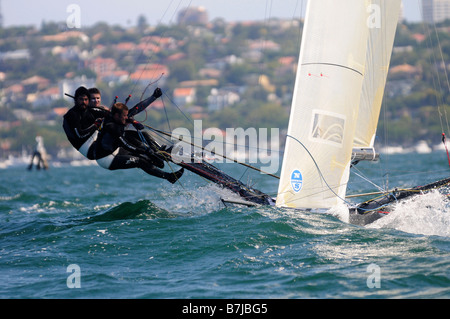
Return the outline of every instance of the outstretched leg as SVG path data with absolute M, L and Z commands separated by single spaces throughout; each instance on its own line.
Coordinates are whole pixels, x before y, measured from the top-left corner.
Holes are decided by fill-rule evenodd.
M 144 130 L 139 131 L 133 130 L 126 130 L 125 133 L 126 138 L 135 143 L 132 144 L 138 145 L 142 144 L 150 148 L 151 152 L 147 153 L 147 160 L 151 162 L 154 165 L 160 168 L 164 168 L 165 161 L 164 157 L 158 154 L 160 147 L 158 143 L 151 137 L 149 133 Z
M 180 178 L 184 171 L 183 168 L 177 172 L 171 173 L 165 172 L 156 167 L 149 161 L 144 158 L 136 156 L 121 154 L 117 154 L 114 158 L 109 168 L 110 170 L 125 169 L 135 168 L 139 168 L 143 170 L 148 174 L 157 177 L 168 180 L 172 184 L 176 182 Z

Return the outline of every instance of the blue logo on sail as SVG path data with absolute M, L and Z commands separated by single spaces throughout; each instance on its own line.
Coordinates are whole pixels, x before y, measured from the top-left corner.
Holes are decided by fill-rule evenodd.
M 303 178 L 301 172 L 298 170 L 294 170 L 291 175 L 291 185 L 294 191 L 297 193 L 302 189 L 303 183 Z

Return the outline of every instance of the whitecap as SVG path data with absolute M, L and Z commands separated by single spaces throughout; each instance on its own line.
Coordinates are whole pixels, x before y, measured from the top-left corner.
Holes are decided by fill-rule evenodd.
M 425 235 L 432 235 L 450 237 L 450 204 L 445 196 L 437 191 L 434 191 L 429 193 L 417 196 L 399 203 L 395 205 L 393 211 L 384 217 L 367 226 L 369 228 L 391 228 L 409 233 Z

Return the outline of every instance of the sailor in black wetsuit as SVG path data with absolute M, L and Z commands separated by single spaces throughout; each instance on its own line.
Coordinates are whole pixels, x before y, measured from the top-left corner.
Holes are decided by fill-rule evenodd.
M 127 140 L 124 134 L 127 123 L 128 115 L 128 107 L 122 103 L 115 103 L 111 109 L 111 114 L 105 118 L 96 142 L 95 155 L 98 164 L 103 167 L 110 170 L 135 168 L 139 168 L 151 175 L 168 180 L 170 183 L 174 183 L 180 178 L 183 173 L 183 169 L 173 173 L 165 172 L 154 166 L 155 162 L 153 159 L 156 155 L 152 149 L 146 147 L 143 143 L 131 142 Z
M 164 166 L 164 156 L 158 155 L 159 151 L 170 152 L 171 148 L 169 148 L 165 145 L 160 145 L 152 138 L 148 132 L 144 130 L 144 126 L 139 122 L 134 120 L 133 117 L 144 110 L 152 103 L 163 94 L 160 88 L 156 88 L 152 96 L 140 102 L 133 107 L 129 109 L 127 125 L 125 127 L 124 135 L 125 139 L 129 141 L 134 144 L 136 143 L 138 144 L 145 143 L 153 152 L 152 160 L 155 165 L 161 168 L 165 167 Z
M 75 106 L 70 109 L 64 116 L 63 127 L 67 137 L 71 144 L 83 155 L 90 159 L 95 159 L 89 149 L 95 140 L 97 135 L 97 129 L 101 124 L 101 120 L 110 112 L 97 108 L 88 108 L 90 96 L 88 90 L 84 87 L 79 87 L 75 93 Z

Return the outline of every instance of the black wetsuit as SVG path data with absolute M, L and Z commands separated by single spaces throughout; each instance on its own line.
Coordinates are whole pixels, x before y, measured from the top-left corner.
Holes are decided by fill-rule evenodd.
M 169 180 L 172 183 L 176 181 L 181 175 L 176 175 L 162 171 L 154 166 L 155 164 L 162 168 L 164 163 L 155 162 L 153 156 L 156 156 L 150 148 L 148 148 L 142 143 L 136 140 L 131 141 L 126 138 L 124 132 L 126 126 L 115 122 L 110 114 L 105 118 L 96 142 L 95 151 L 95 158 L 101 160 L 112 154 L 115 154 L 110 163 L 106 164 L 109 167 L 102 166 L 111 170 L 137 168 L 139 168 L 151 175 Z
M 73 147 L 79 150 L 81 147 L 97 129 L 97 127 L 94 123 L 97 118 L 102 118 L 106 116 L 109 112 L 98 108 L 94 108 L 88 107 L 84 109 L 79 106 L 73 106 L 64 116 L 63 127 L 67 137 Z

